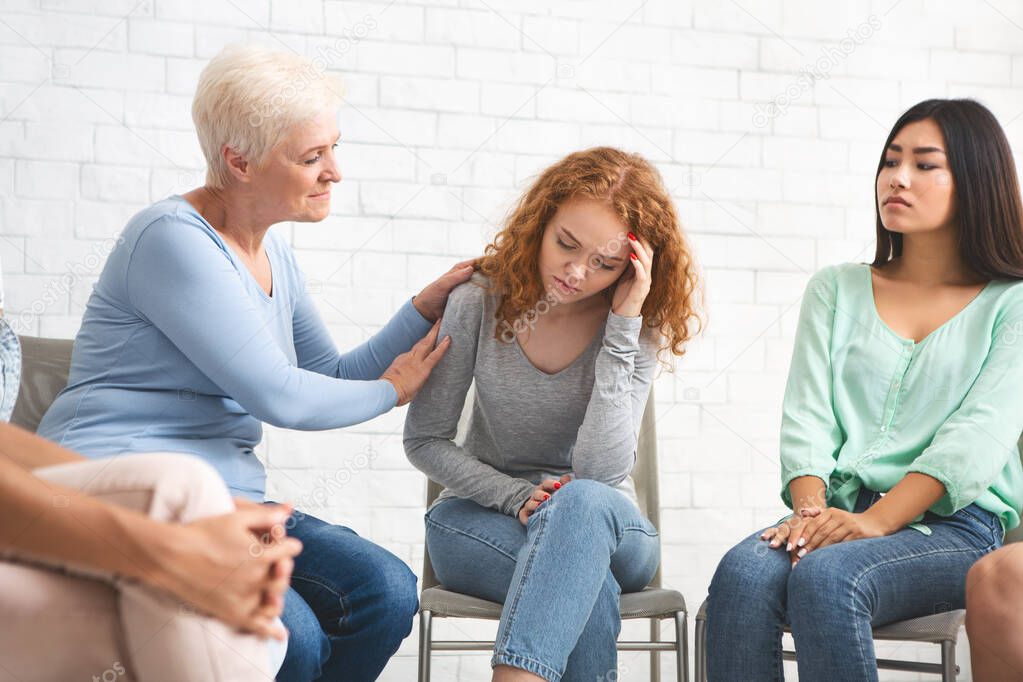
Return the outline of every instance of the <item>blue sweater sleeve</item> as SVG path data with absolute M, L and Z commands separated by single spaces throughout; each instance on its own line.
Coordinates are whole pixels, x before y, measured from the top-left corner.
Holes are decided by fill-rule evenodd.
M 174 216 L 163 216 L 146 227 L 136 244 L 126 271 L 126 290 L 136 313 L 156 326 L 196 367 L 255 418 L 279 427 L 310 430 L 336 428 L 366 421 L 393 408 L 398 396 L 388 381 L 357 381 L 334 378 L 293 366 L 271 337 L 246 293 L 233 264 L 200 226 L 190 224 Z
M 302 287 L 295 306 L 293 321 L 293 336 L 299 368 L 336 378 L 358 380 L 378 379 L 398 355 L 407 351 L 430 330 L 432 324 L 419 313 L 409 299 L 384 327 L 364 343 L 344 354 L 339 353 L 310 297 Z

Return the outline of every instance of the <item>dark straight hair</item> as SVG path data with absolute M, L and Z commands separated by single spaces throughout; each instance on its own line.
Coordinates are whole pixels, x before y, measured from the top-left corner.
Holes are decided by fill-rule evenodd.
M 1023 279 L 1023 201 L 1010 146 L 1002 128 L 990 110 L 973 99 L 929 99 L 914 105 L 897 120 L 884 145 L 875 178 L 875 205 L 877 245 L 873 266 L 878 266 L 902 255 L 903 235 L 883 227 L 877 203 L 876 181 L 882 170 L 889 145 L 906 124 L 932 119 L 942 131 L 946 147 L 945 152 L 954 184 L 955 212 L 962 258 L 976 273 L 987 279 Z

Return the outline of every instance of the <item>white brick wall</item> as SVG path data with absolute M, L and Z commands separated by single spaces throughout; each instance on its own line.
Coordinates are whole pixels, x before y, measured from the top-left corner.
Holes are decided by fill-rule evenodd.
M 730 544 L 783 513 L 776 496 L 779 408 L 801 290 L 811 272 L 832 262 L 868 258 L 873 252 L 872 173 L 885 133 L 902 109 L 929 96 L 976 96 L 994 109 L 1018 151 L 1023 149 L 1023 1 L 1001 0 L 979 4 L 914 0 L 856 0 L 838 5 L 807 0 L 651 0 L 634 2 L 423 0 L 342 2 L 335 0 L 6 0 L 0 18 L 0 238 L 9 313 L 23 333 L 74 335 L 96 270 L 88 267 L 130 215 L 148 203 L 202 183 L 202 158 L 188 117 L 191 93 L 203 63 L 228 42 L 252 41 L 313 56 L 328 48 L 347 83 L 348 103 L 342 113 L 342 182 L 328 220 L 316 225 L 279 225 L 318 288 L 318 303 L 338 343 L 349 347 L 372 333 L 403 300 L 458 259 L 477 254 L 528 179 L 556 157 L 584 145 L 615 144 L 645 153 L 661 167 L 706 272 L 710 325 L 674 374 L 657 380 L 665 583 L 682 590 L 695 611 L 717 561 Z M 423 478 L 404 461 L 400 440 L 403 409 L 345 431 L 314 434 L 269 430 L 262 451 L 269 463 L 272 496 L 317 500 L 309 510 L 359 530 L 421 569 Z M 436 680 L 476 680 L 486 677 L 486 656 L 444 656 L 435 661 Z M 385 680 L 413 679 L 416 647 L 413 634 L 383 676 Z M 646 656 L 625 653 L 622 679 L 645 680 Z M 929 650 L 904 645 L 880 647 L 883 655 L 934 656 Z M 844 52 L 841 41 L 865 25 L 871 34 Z M 488 624 L 460 623 L 462 634 L 492 634 Z M 766 102 L 786 96 L 780 115 L 764 118 Z M 886 673 L 882 679 L 914 679 L 911 675 Z M 817 68 L 816 83 L 799 73 Z

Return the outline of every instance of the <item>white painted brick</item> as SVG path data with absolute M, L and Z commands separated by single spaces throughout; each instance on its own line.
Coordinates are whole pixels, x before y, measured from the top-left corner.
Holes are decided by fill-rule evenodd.
M 162 58 L 154 56 L 138 54 L 123 54 L 96 50 L 56 49 L 54 59 L 54 79 L 57 84 L 79 87 L 90 87 L 139 90 L 140 91 L 160 91 L 164 89 L 165 81 L 165 64 Z
M 591 89 L 620 92 L 647 93 L 650 87 L 652 70 L 649 64 L 617 59 L 603 59 L 598 53 L 582 61 L 558 60 L 564 65 L 563 72 L 557 79 L 558 83 L 565 86 L 576 84 Z
M 375 143 L 410 146 L 432 146 L 437 138 L 437 114 L 433 113 L 382 109 L 358 108 L 349 106 L 342 109 L 341 118 L 341 132 L 344 139 L 352 142 Z
M 440 113 L 437 120 L 437 129 L 436 142 L 438 146 L 448 149 L 466 149 L 474 152 L 479 148 L 488 149 L 494 146 L 494 135 L 499 123 L 503 125 L 506 121 L 496 121 L 492 118 L 450 113 Z
M 877 144 L 883 143 L 887 133 L 887 127 L 882 122 L 891 118 L 891 114 L 860 105 L 860 108 L 842 107 L 820 107 L 818 111 L 821 138 L 850 140 L 859 142 L 868 141 Z
M 522 31 L 523 35 L 522 46 L 525 51 L 536 51 L 561 55 L 575 55 L 579 53 L 579 43 L 580 25 L 578 21 L 567 19 L 559 19 L 547 16 L 537 16 L 525 15 L 522 21 Z
M 163 21 L 155 21 L 144 19 L 131 19 L 128 23 L 128 38 L 130 50 L 136 53 L 185 57 L 193 56 L 195 49 L 195 28 L 192 24 Z
M 33 87 L 51 76 L 51 66 L 48 53 L 38 48 L 19 45 L 0 45 L 0 82 L 20 82 L 31 83 Z
M 94 15 L 113 16 L 122 18 L 128 15 L 137 16 L 147 16 L 152 15 L 153 9 L 151 3 L 140 3 L 136 0 L 42 0 L 41 8 L 48 13 L 90 14 Z
M 369 38 L 375 40 L 420 41 L 424 36 L 424 8 L 394 3 L 352 2 L 324 2 L 325 30 L 328 35 L 337 36 L 353 41 Z
M 625 127 L 613 124 L 594 124 L 583 127 L 580 133 L 579 143 L 575 147 L 568 145 L 548 147 L 553 151 L 559 151 L 563 154 L 572 151 L 577 147 L 610 146 L 640 154 L 652 162 L 674 160 L 671 154 L 671 137 L 669 129 L 632 126 Z
M 0 102 L 5 117 L 14 120 L 23 120 L 35 122 L 56 121 L 75 124 L 90 123 L 107 123 L 123 120 L 124 93 L 107 90 L 84 88 L 79 91 L 71 87 L 60 87 L 49 84 L 41 86 L 6 84 L 0 94 Z
M 358 43 L 355 49 L 356 63 L 360 71 L 388 74 L 401 74 L 449 77 L 455 75 L 455 52 L 453 47 L 371 41 L 367 39 Z
M 674 137 L 674 157 L 682 162 L 705 165 L 715 164 L 732 165 L 746 165 L 755 166 L 760 165 L 761 151 L 761 142 L 757 137 L 745 134 L 723 133 L 710 133 L 703 131 L 677 131 Z
M 194 94 L 200 73 L 207 63 L 207 59 L 194 59 L 169 57 L 165 59 L 166 67 L 166 89 L 168 93 L 192 96 Z
M 758 205 L 758 231 L 766 235 L 781 235 L 820 238 L 837 237 L 843 235 L 844 223 L 844 210 L 839 208 L 797 204 L 788 202 L 779 203 L 761 202 Z
M 579 147 L 579 125 L 572 123 L 537 121 L 508 120 L 500 129 L 494 137 L 495 144 L 498 150 L 514 152 L 545 151 L 557 154 L 569 153 Z
M 457 77 L 498 82 L 529 83 L 542 84 L 552 80 L 556 75 L 555 60 L 546 54 L 525 53 L 469 48 L 458 48 Z
M 139 204 L 119 203 L 104 201 L 78 200 L 75 204 L 75 210 L 74 223 L 76 236 L 83 239 L 107 239 L 119 235 L 123 230 L 128 220 L 143 207 Z
M 133 201 L 142 204 L 149 199 L 149 182 L 150 172 L 148 168 L 130 167 L 102 166 L 87 164 L 82 166 L 80 181 L 82 197 L 97 200 L 124 201 Z
M 93 147 L 91 137 L 92 127 L 88 125 L 46 122 L 37 123 L 27 122 L 24 127 L 25 135 L 15 146 L 15 154 L 21 158 L 62 161 L 89 161 L 93 155 Z
M 479 111 L 480 93 L 480 84 L 450 79 L 442 79 L 410 77 L 386 76 L 380 80 L 380 104 L 385 107 L 417 109 L 432 111 L 474 112 Z
M 18 198 L 6 196 L 0 199 L 0 209 L 3 228 L 0 232 L 6 239 L 13 235 L 24 235 L 34 237 L 71 238 L 74 234 L 73 220 L 74 206 L 71 200 L 61 201 L 50 198 L 43 200 Z M 3 264 L 4 271 L 8 271 L 8 261 L 4 257 Z
M 699 96 L 721 99 L 733 99 L 739 96 L 738 78 L 740 71 L 733 69 L 725 69 L 670 65 L 652 70 L 652 87 L 653 91 L 674 96 L 681 92 L 701 94 Z
M 1011 81 L 1012 60 L 1010 55 L 1000 54 L 966 52 L 961 50 L 932 50 L 930 54 L 930 65 L 932 78 L 936 77 L 945 80 L 964 83 L 975 83 L 998 86 L 1008 85 Z
M 519 16 L 482 9 L 469 9 L 431 8 L 427 7 L 426 11 L 425 40 L 430 43 L 461 46 L 510 49 L 518 48 L 522 42 L 529 43 L 528 33 L 524 38 Z
M 718 67 L 753 68 L 757 66 L 758 58 L 758 40 L 755 36 L 690 30 L 672 31 L 671 51 L 673 62 L 701 66 L 713 65 Z
M 78 181 L 78 164 L 52 161 L 40 161 L 20 160 L 16 162 L 15 175 L 15 193 L 20 196 L 28 198 L 45 198 L 57 196 L 71 197 L 77 195 Z
M 95 161 L 103 163 L 112 163 L 128 165 L 148 165 L 183 168 L 192 168 L 205 163 L 198 140 L 194 132 L 132 128 L 124 126 L 97 126 L 96 131 Z
M 564 121 L 579 121 L 611 123 L 621 123 L 628 120 L 629 100 L 626 95 L 582 90 L 571 90 L 548 86 L 537 94 L 537 117 L 541 119 Z
M 155 128 L 186 131 L 195 136 L 191 114 L 192 96 L 149 93 L 127 93 L 124 105 L 124 123 L 131 128 Z
M 400 216 L 406 218 L 450 218 L 458 216 L 461 211 L 461 203 L 456 193 L 446 186 L 420 185 L 412 183 L 373 182 L 360 185 L 360 199 L 363 210 L 367 215 Z
M 343 176 L 362 180 L 402 180 L 411 181 L 415 179 L 417 157 L 405 147 L 376 144 L 364 144 L 344 142 L 339 148 L 337 154 Z
M 230 3 L 211 3 L 204 0 L 166 0 L 156 4 L 155 18 L 200 23 L 243 26 L 247 28 L 267 27 L 270 17 L 270 0 L 234 0 Z
M 849 152 L 849 146 L 846 142 L 803 138 L 768 138 L 763 139 L 763 166 L 774 168 L 827 169 L 845 170 Z
M 215 26 L 200 24 L 194 24 L 194 55 L 199 58 L 208 59 L 221 51 L 227 44 L 246 44 L 249 32 L 245 26 Z
M 698 29 L 726 31 L 771 35 L 782 28 L 782 2 L 778 0 L 756 0 L 752 2 L 746 2 L 741 5 L 730 3 L 696 2 L 694 9 L 694 27 Z
M 272 31 L 290 31 L 302 33 L 318 33 L 324 30 L 324 3 L 318 0 L 270 0 L 270 22 L 269 26 Z
M 113 22 L 107 17 L 82 14 L 62 14 L 49 12 L 44 14 L 24 14 L 6 13 L 3 20 L 7 27 L 2 36 L 0 42 L 24 45 L 64 47 L 75 47 L 104 50 L 123 51 L 127 43 L 125 22 Z
M 598 55 L 603 58 L 621 58 L 652 62 L 666 62 L 671 52 L 671 48 L 673 32 L 666 28 L 660 27 L 643 26 L 629 23 L 599 23 L 583 22 L 580 27 L 580 51 L 583 56 Z

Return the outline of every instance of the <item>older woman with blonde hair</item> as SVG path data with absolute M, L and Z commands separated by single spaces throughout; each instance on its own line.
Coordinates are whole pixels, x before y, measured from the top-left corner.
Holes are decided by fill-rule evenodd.
M 253 48 L 227 48 L 201 72 L 192 113 L 209 171 L 204 186 L 161 200 L 134 216 L 125 228 L 90 297 L 75 344 L 69 383 L 42 420 L 39 434 L 90 457 L 149 451 L 192 453 L 212 464 L 235 494 L 261 502 L 265 492 L 265 468 L 252 452 L 262 436 L 261 421 L 291 429 L 324 430 L 361 423 L 411 400 L 449 344 L 436 344 L 439 320 L 451 289 L 471 275 L 471 264 L 459 264 L 404 304 L 384 328 L 355 350 L 339 353 L 306 290 L 304 279 L 286 239 L 268 229 L 282 221 L 317 222 L 328 216 L 332 187 L 342 179 L 337 162 L 339 83 L 299 56 Z M 282 619 L 289 632 L 287 655 L 278 680 L 374 680 L 409 631 L 417 608 L 416 577 L 401 560 L 350 530 L 296 511 L 287 526 L 305 547 L 294 563 L 291 588 L 286 592 Z

